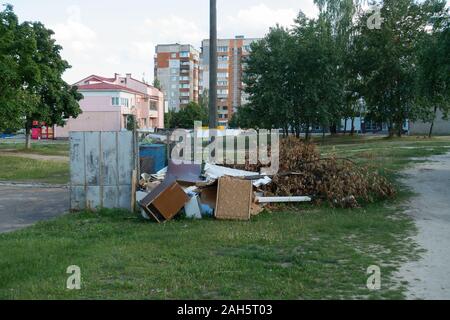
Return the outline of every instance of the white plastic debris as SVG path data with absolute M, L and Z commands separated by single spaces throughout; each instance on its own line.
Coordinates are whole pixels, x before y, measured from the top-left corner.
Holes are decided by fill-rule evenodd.
M 199 203 L 199 200 L 198 195 L 196 195 L 191 198 L 191 200 L 185 205 L 185 209 L 186 217 L 190 219 L 202 219 L 201 210 Z
M 310 202 L 313 200 L 309 197 L 305 196 L 300 196 L 296 197 L 258 197 L 256 198 L 256 202 L 261 204 L 266 203 L 286 203 L 305 202 Z
M 260 176 L 258 173 L 240 170 L 228 168 L 216 165 L 210 164 L 205 164 L 205 175 L 208 180 L 217 180 L 223 176 L 238 177 L 244 178 L 256 176 Z M 263 178 L 255 180 L 252 182 L 255 187 L 259 187 L 270 184 L 273 181 L 267 176 Z

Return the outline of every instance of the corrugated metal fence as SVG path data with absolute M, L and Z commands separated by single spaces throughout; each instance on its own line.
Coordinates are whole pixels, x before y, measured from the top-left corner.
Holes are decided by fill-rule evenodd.
M 132 183 L 132 177 L 133 171 L 136 167 L 136 145 L 133 132 L 70 132 L 71 184 L 71 209 L 76 211 L 88 209 L 105 208 L 121 208 L 130 210 L 132 207 L 131 201 Z

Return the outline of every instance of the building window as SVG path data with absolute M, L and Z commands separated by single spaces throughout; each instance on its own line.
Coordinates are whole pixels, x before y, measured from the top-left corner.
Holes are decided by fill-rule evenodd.
M 222 78 L 228 79 L 229 74 L 227 73 L 218 73 L 217 76 L 219 79 Z
M 219 63 L 218 65 L 218 69 L 228 69 L 228 64 L 226 63 Z
M 188 51 L 184 51 L 180 53 L 180 57 L 183 58 L 189 58 L 189 52 Z
M 217 49 L 218 52 L 227 52 L 229 51 L 229 47 L 227 46 L 219 46 Z
M 178 80 L 179 79 L 175 76 L 172 76 L 171 79 L 172 82 L 177 82 Z
M 188 84 L 180 84 L 180 88 L 183 89 L 189 89 L 190 87 L 190 85 Z
M 120 102 L 119 97 L 112 97 L 112 105 L 115 106 L 119 106 L 120 104 Z
M 172 59 L 175 59 L 176 57 L 176 53 L 172 53 L 171 56 Z
M 150 111 L 158 111 L 157 104 L 155 101 L 150 101 Z
M 228 86 L 228 81 L 224 80 L 219 80 L 217 84 L 219 86 Z
M 120 101 L 120 103 L 122 106 L 129 107 L 129 99 L 123 98 L 121 98 Z
M 174 68 L 171 69 L 171 74 L 178 74 L 178 69 Z
M 221 62 L 227 62 L 229 59 L 229 57 L 227 56 L 218 56 L 218 61 Z

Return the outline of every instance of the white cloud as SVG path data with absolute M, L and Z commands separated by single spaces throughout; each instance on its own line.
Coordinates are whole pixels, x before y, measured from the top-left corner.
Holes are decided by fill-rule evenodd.
M 152 37 L 151 41 L 158 43 L 186 43 L 197 44 L 203 39 L 204 33 L 196 22 L 195 22 L 173 14 L 166 17 L 151 19 L 146 19 L 144 23 L 144 30 L 150 30 L 146 33 Z
M 220 28 L 221 33 L 233 33 L 229 36 L 244 34 L 242 35 L 253 37 L 261 37 L 268 32 L 269 28 L 279 24 L 282 26 L 289 27 L 294 24 L 294 20 L 300 11 L 292 8 L 282 8 L 280 9 L 272 8 L 265 4 L 261 3 L 250 7 L 241 9 L 233 16 L 230 15 L 226 17 L 225 22 L 222 28 Z M 316 9 L 312 0 L 308 0 L 303 3 L 302 10 L 307 16 L 314 16 L 316 13 Z
M 136 60 L 145 61 L 152 60 L 155 52 L 155 44 L 152 42 L 145 42 L 136 41 L 132 42 L 128 52 L 129 57 L 132 59 Z
M 111 1 L 107 11 L 97 4 L 75 0 L 76 5 L 66 8 L 64 4 L 59 6 L 59 11 L 45 11 L 51 21 L 47 23 L 55 32 L 57 43 L 63 46 L 63 56 L 74 67 L 66 72 L 65 78 L 68 82 L 73 83 L 92 73 L 111 77 L 114 73 L 133 73 L 139 80 L 144 72 L 148 81 L 152 81 L 155 49 L 155 45 L 167 43 L 188 43 L 199 49 L 202 40 L 209 37 L 207 1 L 200 8 L 179 0 L 171 0 L 170 3 L 159 2 L 155 5 L 155 1 L 131 0 L 130 5 L 139 10 L 132 10 L 133 14 L 126 14 L 120 1 Z M 278 1 L 252 0 L 250 4 L 241 0 L 219 1 L 218 21 L 219 37 L 233 38 L 236 34 L 248 37 L 263 37 L 271 27 L 278 23 L 284 26 L 291 26 L 300 9 L 309 16 L 314 16 L 317 12 L 312 0 L 276 0 Z M 43 21 L 42 14 L 29 19 Z M 35 12 L 28 6 L 30 12 Z M 174 6 L 180 10 L 174 11 Z
M 241 29 L 241 27 L 252 28 L 259 30 L 266 30 L 270 27 L 278 23 L 284 26 L 288 26 L 292 24 L 295 17 L 296 17 L 297 13 L 294 9 L 270 9 L 267 5 L 263 4 L 259 4 L 248 8 L 239 10 L 236 16 L 228 16 L 229 23 L 234 24 L 238 24 Z
M 115 55 L 112 55 L 108 56 L 105 60 L 105 62 L 111 65 L 119 65 L 121 64 L 121 60 L 119 56 Z
M 67 22 L 56 24 L 53 28 L 55 33 L 54 38 L 65 48 L 70 49 L 71 53 L 79 54 L 86 58 L 89 58 L 88 52 L 94 47 L 97 36 L 96 32 L 83 23 L 81 19 L 81 9 L 77 6 L 71 6 L 67 8 Z

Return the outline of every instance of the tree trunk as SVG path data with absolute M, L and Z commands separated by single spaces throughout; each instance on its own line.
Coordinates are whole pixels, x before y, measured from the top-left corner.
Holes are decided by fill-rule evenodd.
M 403 122 L 398 122 L 397 125 L 397 135 L 399 138 L 402 137 L 403 126 Z
M 389 138 L 390 138 L 394 137 L 395 133 L 395 129 L 392 121 L 389 121 L 388 126 Z
M 343 120 L 345 121 L 344 130 L 344 137 L 346 135 L 347 131 L 347 123 L 348 119 L 346 118 Z
M 310 137 L 309 130 L 309 123 L 306 124 L 305 133 L 305 140 L 308 141 Z
M 354 136 L 355 132 L 355 119 L 356 118 L 352 117 L 351 127 L 351 131 L 350 135 L 353 136 Z
M 337 133 L 337 126 L 338 125 L 334 124 L 330 126 L 330 131 L 331 135 L 336 135 Z
M 27 149 L 27 150 L 31 149 L 31 137 L 32 121 L 28 119 L 26 120 L 25 129 L 25 149 Z
M 437 105 L 434 109 L 434 117 L 431 123 L 429 134 L 429 138 L 431 138 L 433 133 L 434 126 L 437 114 L 437 109 L 438 111 Z

